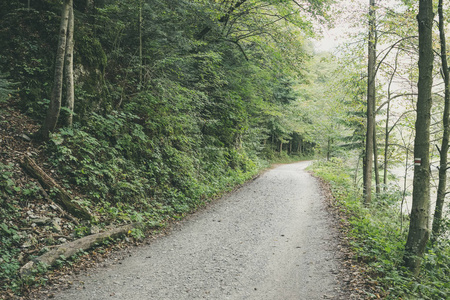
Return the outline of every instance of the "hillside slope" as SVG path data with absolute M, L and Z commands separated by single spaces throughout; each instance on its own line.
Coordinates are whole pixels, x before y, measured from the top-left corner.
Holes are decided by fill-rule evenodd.
M 1 237 L 0 250 L 1 263 L 0 268 L 0 299 L 11 299 L 20 295 L 27 295 L 28 291 L 49 281 L 59 280 L 67 272 L 71 273 L 72 259 L 64 266 L 65 257 L 61 258 L 55 271 L 40 274 L 44 269 L 35 269 L 30 276 L 24 277 L 19 276 L 19 269 L 29 261 L 61 245 L 88 235 L 107 231 L 120 225 L 138 221 L 153 229 L 162 228 L 171 220 L 180 219 L 187 213 L 205 204 L 209 198 L 214 197 L 242 182 L 254 172 L 227 178 L 221 188 L 212 187 L 209 193 L 204 195 L 203 200 L 194 206 L 187 206 L 182 210 L 160 204 L 161 200 L 156 203 L 149 203 L 144 211 L 141 205 L 132 206 L 105 199 L 96 204 L 81 200 L 90 198 L 82 193 L 76 184 L 70 183 L 70 177 L 58 170 L 49 150 L 55 142 L 53 140 L 48 143 L 37 143 L 30 138 L 39 126 L 36 122 L 18 111 L 13 104 L 2 102 L 0 108 L 0 228 Z M 88 210 L 95 217 L 90 220 L 78 219 L 55 202 L 57 195 L 55 191 L 44 187 L 22 167 L 21 162 L 24 156 L 31 157 L 44 172 L 62 186 L 73 199 L 73 201 Z M 102 257 L 97 254 L 105 254 L 116 248 L 122 248 L 126 244 L 111 245 L 107 242 L 98 253 L 90 254 L 80 261 L 75 268 L 86 267 L 93 264 Z M 138 241 L 146 234 L 138 228 L 130 234 L 132 240 Z M 174 201 L 175 207 L 182 204 Z

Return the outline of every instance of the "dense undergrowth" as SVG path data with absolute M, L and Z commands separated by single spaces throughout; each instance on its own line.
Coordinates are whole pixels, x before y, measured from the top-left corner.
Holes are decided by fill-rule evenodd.
M 73 128 L 62 129 L 53 135 L 51 140 L 44 145 L 42 154 L 48 161 L 44 163 L 52 176 L 57 178 L 78 203 L 87 209 L 95 216 L 95 220 L 75 224 L 67 220 L 61 220 L 59 226 L 49 221 L 59 217 L 42 195 L 42 189 L 34 180 L 24 176 L 15 160 L 6 164 L 0 162 L 0 230 L 1 234 L 0 253 L 1 260 L 0 269 L 1 289 L 9 295 L 22 293 L 32 286 L 44 284 L 47 278 L 38 274 L 40 269 L 31 278 L 20 278 L 18 271 L 25 262 L 48 251 L 53 246 L 114 226 L 134 222 L 141 222 L 153 229 L 165 226 L 170 220 L 179 219 L 203 206 L 213 199 L 254 177 L 261 169 L 267 166 L 267 162 L 243 150 L 218 148 L 190 148 L 180 149 L 182 142 L 159 137 L 151 138 L 142 131 L 142 126 L 133 122 L 137 117 L 130 113 L 118 113 L 105 116 L 92 114 L 89 125 L 76 124 Z M 145 232 L 132 232 L 132 237 L 142 237 Z
M 59 171 L 67 176 L 67 182 L 76 186 L 90 201 L 86 206 L 98 205 L 105 199 L 112 204 L 122 203 L 136 207 L 142 207 L 145 211 L 148 205 L 155 207 L 166 207 L 176 213 L 183 214 L 203 204 L 204 200 L 218 193 L 243 182 L 257 172 L 260 167 L 259 159 L 255 156 L 251 159 L 244 150 L 233 150 L 221 148 L 206 149 L 199 145 L 200 141 L 188 136 L 179 135 L 175 137 L 158 135 L 153 138 L 144 132 L 144 127 L 132 121 L 138 117 L 129 113 L 117 113 L 105 116 L 93 114 L 89 126 L 78 126 L 74 128 L 63 129 L 53 136 L 51 141 L 47 146 L 51 161 Z
M 383 288 L 385 299 L 447 299 L 450 294 L 450 283 L 448 279 L 450 275 L 450 244 L 448 239 L 443 238 L 435 245 L 429 244 L 423 261 L 421 275 L 417 278 L 413 278 L 402 265 L 404 247 L 407 235 L 408 223 L 408 217 L 400 214 L 399 209 L 402 193 L 395 189 L 389 189 L 374 198 L 373 203 L 366 208 L 363 204 L 360 192 L 355 188 L 354 177 L 350 169 L 342 159 L 334 159 L 330 162 L 320 161 L 316 162 L 312 167 L 315 174 L 330 183 L 336 206 L 343 211 L 348 222 L 347 226 L 352 248 L 355 253 L 355 259 L 369 265 L 371 281 Z

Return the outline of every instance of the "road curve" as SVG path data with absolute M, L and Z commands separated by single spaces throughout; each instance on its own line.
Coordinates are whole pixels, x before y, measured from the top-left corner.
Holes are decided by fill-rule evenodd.
M 105 268 L 90 271 L 77 277 L 71 289 L 54 294 L 53 299 L 89 300 L 114 299 L 136 300 L 151 299 L 216 299 L 295 300 L 337 299 L 335 291 L 338 287 L 336 276 L 338 264 L 334 257 L 334 236 L 317 182 L 304 170 L 309 162 L 302 162 L 294 164 L 282 165 L 265 173 L 257 179 L 213 204 L 207 209 L 198 213 L 177 225 L 169 235 L 161 237 L 144 247 L 140 247 L 132 251 L 132 255 L 117 263 L 111 263 Z

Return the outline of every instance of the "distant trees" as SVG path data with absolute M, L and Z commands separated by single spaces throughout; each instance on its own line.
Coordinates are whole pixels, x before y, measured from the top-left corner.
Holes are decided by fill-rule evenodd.
M 346 85 L 353 84 L 353 73 L 339 62 L 331 53 L 319 53 L 306 64 L 306 69 L 303 76 L 304 80 L 298 87 L 299 100 L 291 104 L 288 109 L 292 112 L 297 120 L 298 131 L 303 137 L 305 141 L 314 143 L 316 152 L 321 154 L 328 159 L 340 155 L 348 149 L 356 148 L 349 139 L 353 138 L 352 133 L 355 123 L 350 122 L 351 114 L 361 108 L 351 104 L 353 94 L 349 91 L 353 88 Z M 356 146 L 359 148 L 362 144 L 362 142 Z

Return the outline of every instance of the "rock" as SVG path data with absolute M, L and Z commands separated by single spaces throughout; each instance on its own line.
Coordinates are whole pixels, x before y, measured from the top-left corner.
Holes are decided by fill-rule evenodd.
M 51 219 L 47 217 L 39 217 L 41 218 L 34 219 L 33 222 L 34 223 L 37 225 L 42 226 L 48 224 L 52 223 L 51 222 Z
M 37 242 L 36 238 L 30 235 L 29 234 L 29 238 L 28 240 L 24 242 L 25 243 L 21 245 L 21 248 L 28 248 L 36 244 Z
M 54 218 L 51 223 L 54 231 L 59 233 L 63 231 L 62 230 L 60 223 L 61 223 L 61 219 L 59 218 Z
M 100 227 L 96 226 L 97 225 L 92 225 L 90 229 L 90 233 L 92 234 L 96 234 L 100 232 Z
M 31 142 L 31 139 L 28 135 L 24 134 L 19 134 L 21 135 L 17 135 L 16 137 L 24 140 L 28 142 Z
M 29 217 L 29 218 L 34 219 L 40 218 L 34 214 L 33 210 L 29 210 L 26 212 Z
M 23 244 L 20 246 L 23 248 L 28 248 L 32 246 L 32 244 L 30 240 L 28 241 L 27 241 Z

